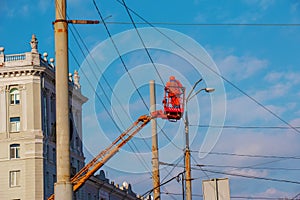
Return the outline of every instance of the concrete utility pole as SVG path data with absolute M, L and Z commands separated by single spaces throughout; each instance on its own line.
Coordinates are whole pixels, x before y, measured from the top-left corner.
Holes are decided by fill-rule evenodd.
M 70 149 L 69 116 L 69 108 L 68 85 L 68 25 L 66 19 L 66 0 L 55 0 L 56 14 L 56 21 L 54 22 L 55 46 L 56 68 L 56 109 L 56 148 L 57 156 L 56 160 L 57 168 L 57 181 L 55 184 L 54 193 L 55 191 L 55 199 L 59 200 L 61 199 L 68 200 L 72 200 L 72 193 L 73 195 L 72 185 L 70 181 Z
M 152 131 L 152 171 L 153 185 L 154 191 L 153 189 L 154 200 L 160 200 L 160 184 L 159 165 L 159 158 L 158 147 L 157 130 L 157 126 L 156 119 L 152 119 L 151 121 Z M 156 101 L 155 86 L 155 82 L 156 81 L 152 80 L 150 82 L 150 112 L 152 112 L 156 111 Z
M 70 181 L 70 140 L 69 117 L 69 103 L 68 74 L 69 70 L 68 65 L 68 23 L 87 24 L 96 24 L 100 21 L 82 20 L 66 20 L 66 0 L 55 0 L 55 13 L 56 19 L 54 23 L 55 46 L 56 68 L 55 76 L 56 80 L 56 148 L 57 156 L 56 160 L 57 172 L 57 181 L 55 185 L 54 191 L 55 199 L 60 200 L 72 200 L 73 192 L 73 187 Z

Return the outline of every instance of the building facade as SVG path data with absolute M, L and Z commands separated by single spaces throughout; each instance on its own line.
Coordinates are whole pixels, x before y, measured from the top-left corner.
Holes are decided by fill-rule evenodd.
M 52 58 L 49 63 L 45 52 L 43 59 L 38 52 L 37 45 L 38 42 L 34 34 L 30 42 L 32 51 L 20 54 L 8 55 L 4 55 L 4 48 L 0 48 L 0 149 L 0 175 L 1 179 L 0 184 L 0 199 L 45 199 L 53 193 L 53 183 L 56 182 L 56 154 L 55 141 L 56 137 L 55 122 L 56 115 L 55 104 L 55 69 Z M 88 100 L 81 94 L 80 87 L 78 80 L 78 73 L 74 72 L 74 80 L 69 80 L 70 106 L 70 118 L 65 120 L 70 120 L 71 150 L 71 172 L 75 173 L 84 166 L 84 157 L 82 149 L 81 136 L 82 136 L 81 123 L 82 104 Z M 79 198 L 84 194 L 79 193 L 75 195 Z
M 42 200 L 47 199 L 54 191 L 54 184 L 56 181 L 56 129 L 55 72 L 54 59 L 48 59 L 47 52 L 41 56 L 38 51 L 38 42 L 34 34 L 30 42 L 31 47 L 31 51 L 25 53 L 9 55 L 5 55 L 3 47 L 0 47 L 0 199 L 15 200 L 31 200 L 35 199 Z M 78 71 L 73 74 L 69 74 L 70 115 L 68 119 L 70 123 L 71 176 L 75 175 L 84 165 L 84 158 L 82 142 L 82 106 L 88 99 L 82 95 L 79 80 Z M 138 199 L 131 189 L 120 187 L 108 182 L 102 171 L 100 174 L 88 180 L 86 184 L 74 194 L 73 199 L 80 200 Z

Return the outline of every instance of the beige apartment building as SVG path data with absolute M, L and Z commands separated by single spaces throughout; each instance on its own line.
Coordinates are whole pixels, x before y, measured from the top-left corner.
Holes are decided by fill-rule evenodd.
M 41 56 L 38 51 L 38 42 L 34 34 L 30 42 L 31 51 L 25 53 L 9 55 L 5 55 L 3 47 L 0 47 L 0 200 L 42 200 L 46 199 L 53 193 L 56 180 L 56 146 L 55 141 L 56 137 L 55 122 L 56 115 L 55 104 L 55 68 L 53 59 L 48 59 L 47 52 Z M 73 75 L 69 74 L 70 114 L 69 118 L 70 126 L 71 175 L 73 175 L 81 169 L 84 165 L 85 158 L 83 153 L 82 140 L 82 105 L 87 101 L 86 97 L 82 95 L 79 80 L 78 72 L 75 71 Z M 74 194 L 74 199 L 100 200 L 117 199 L 140 199 L 132 192 L 131 188 L 121 187 L 109 182 L 102 173 L 94 177 L 82 188 Z

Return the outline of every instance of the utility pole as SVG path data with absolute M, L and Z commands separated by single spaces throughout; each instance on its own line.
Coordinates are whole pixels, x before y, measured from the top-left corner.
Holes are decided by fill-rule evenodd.
M 185 100 L 185 144 L 186 142 L 185 151 L 185 168 L 186 176 L 185 180 L 186 198 L 185 200 L 192 200 L 192 189 L 191 166 L 190 154 L 189 135 L 189 129 L 188 110 L 188 104 L 189 100 L 196 96 L 196 95 L 202 91 L 206 91 L 208 93 L 212 92 L 216 89 L 212 88 L 203 88 L 197 91 L 192 95 L 191 95 L 194 90 L 196 87 L 203 79 L 201 78 L 194 84 L 186 99 Z
M 70 153 L 69 112 L 68 77 L 68 26 L 66 18 L 66 0 L 55 0 L 56 19 L 54 23 L 55 45 L 56 69 L 55 77 L 56 79 L 56 143 L 57 159 L 56 157 L 57 170 L 57 181 L 55 184 L 54 193 L 55 191 L 55 199 L 59 200 L 61 199 L 68 200 L 72 200 L 73 193 L 72 186 L 70 179 Z
M 186 182 L 185 187 L 186 185 L 186 200 L 190 200 L 192 199 L 192 195 L 191 178 L 191 165 L 190 156 L 189 139 L 189 124 L 187 110 L 187 104 L 186 102 L 185 109 L 186 109 L 185 116 L 185 138 L 186 142 L 185 151 L 185 160 Z
M 57 176 L 57 180 L 55 184 L 54 191 L 55 199 L 60 200 L 72 200 L 73 193 L 73 189 L 70 180 L 70 140 L 69 117 L 69 101 L 68 74 L 69 70 L 68 65 L 68 23 L 93 24 L 99 23 L 99 21 L 79 20 L 66 20 L 66 0 L 55 0 L 55 15 L 56 19 L 54 23 L 55 46 L 56 68 L 55 76 L 56 82 L 56 133 L 56 150 L 57 154 L 56 158 Z
M 158 148 L 157 129 L 157 125 L 156 120 L 154 117 L 152 120 L 151 118 L 152 136 L 152 171 L 153 185 L 154 191 L 153 189 L 154 200 L 160 200 L 160 184 L 159 165 L 159 159 Z M 150 111 L 151 113 L 155 111 L 156 111 L 156 101 L 155 86 L 155 82 L 156 81 L 152 80 L 150 82 Z

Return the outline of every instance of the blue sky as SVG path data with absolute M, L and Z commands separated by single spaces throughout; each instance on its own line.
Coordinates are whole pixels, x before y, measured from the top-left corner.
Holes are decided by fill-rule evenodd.
M 300 80 L 300 25 L 300 2 L 296 0 L 251 0 L 221 1 L 195 0 L 190 2 L 174 1 L 128 1 L 126 5 L 160 29 L 198 58 L 191 58 L 184 52 L 176 54 L 176 47 L 170 45 L 170 41 L 159 34 L 147 24 L 137 24 L 140 29 L 143 38 L 149 47 L 149 52 L 165 82 L 171 73 L 175 73 L 189 90 L 201 76 L 204 80 L 199 87 L 217 87 L 216 92 L 209 95 L 201 93 L 189 103 L 189 111 L 191 135 L 192 163 L 195 168 L 192 172 L 193 180 L 193 194 L 198 195 L 202 194 L 201 181 L 205 179 L 229 177 L 232 197 L 257 197 L 292 198 L 300 192 L 300 183 L 289 183 L 285 181 L 299 181 L 300 133 L 288 128 L 288 124 L 299 128 L 300 120 L 299 90 Z M 75 56 L 76 60 L 70 55 L 70 71 L 79 70 L 81 74 L 82 92 L 90 99 L 84 108 L 84 142 L 88 160 L 120 133 L 94 94 L 96 90 L 121 130 L 126 128 L 137 117 L 148 112 L 116 54 L 102 23 L 98 25 L 70 25 L 70 31 L 69 47 Z M 39 53 L 48 52 L 49 57 L 54 57 L 54 36 L 52 22 L 54 18 L 54 1 L 30 1 L 26 0 L 14 1 L 2 0 L 0 10 L 0 46 L 4 46 L 6 55 L 30 51 L 29 42 L 32 34 L 36 34 L 39 41 Z M 151 145 L 150 124 L 144 130 L 104 167 L 110 180 L 121 183 L 125 180 L 131 183 L 136 192 L 142 194 L 151 188 L 151 157 L 149 153 Z M 116 24 L 109 23 L 108 27 L 119 49 L 124 52 L 122 56 L 146 103 L 149 104 L 148 81 L 155 78 L 157 84 L 157 104 L 161 102 L 163 86 L 141 45 L 138 37 L 130 24 Z M 161 180 L 165 181 L 182 172 L 183 122 L 171 123 L 159 120 L 160 127 L 159 140 L 161 161 L 175 164 L 179 162 L 178 167 L 161 166 Z M 67 12 L 70 19 L 100 19 L 92 1 L 73 0 L 68 2 Z M 116 1 L 96 1 L 103 16 L 108 17 L 106 22 L 131 22 L 124 7 Z M 163 195 L 163 199 L 181 199 L 181 184 L 174 181 L 161 188 L 164 193 L 176 193 L 172 195 Z M 210 153 L 203 158 L 199 153 L 204 142 L 211 144 Z M 245 178 L 209 172 L 214 171 L 251 176 L 255 178 Z M 224 125 L 223 129 L 201 127 L 197 125 Z M 143 21 L 132 13 L 135 23 Z M 205 140 L 208 136 L 215 135 L 213 141 Z M 207 165 L 202 172 L 197 164 Z M 210 68 L 217 70 L 219 75 L 210 72 Z M 154 24 L 166 21 L 171 24 Z M 77 37 L 78 31 L 84 43 Z M 88 84 L 87 80 L 91 80 L 93 87 Z M 254 177 L 276 180 L 262 180 Z M 223 120 L 223 110 L 227 116 Z M 92 57 L 86 57 L 88 52 Z M 117 99 L 113 93 L 118 93 Z M 140 47 L 133 47 L 138 43 Z M 194 199 L 201 198 L 195 195 Z M 100 127 L 100 132 L 95 131 Z

